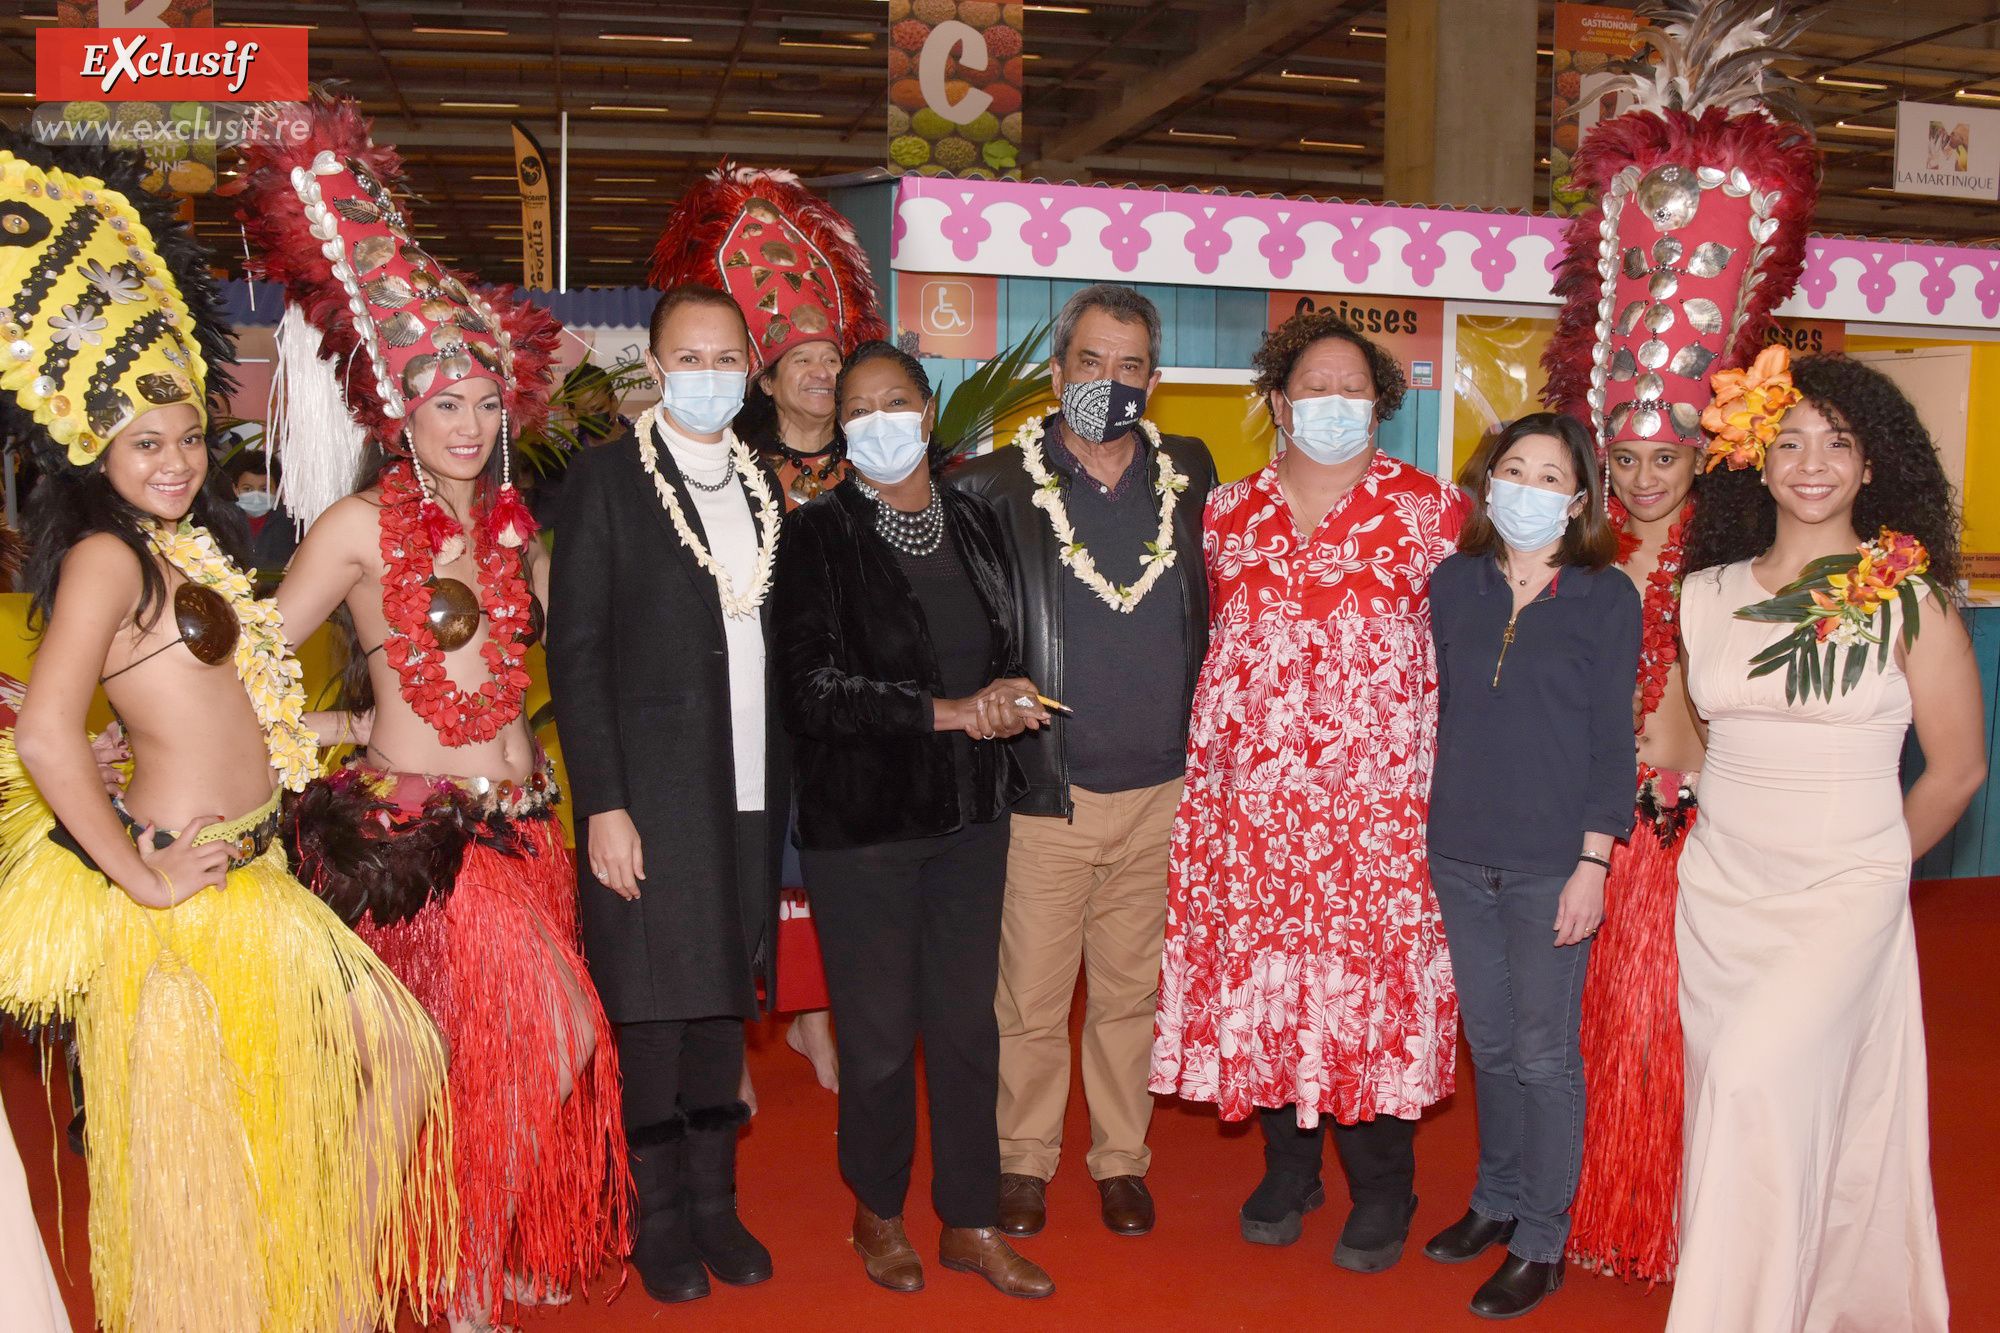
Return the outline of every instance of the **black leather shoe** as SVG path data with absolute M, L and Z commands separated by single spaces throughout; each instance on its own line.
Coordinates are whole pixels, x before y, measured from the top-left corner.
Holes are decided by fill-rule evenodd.
M 1497 1271 L 1479 1288 L 1468 1307 L 1475 1314 L 1488 1319 L 1510 1319 L 1525 1315 L 1536 1308 L 1548 1294 L 1560 1289 L 1564 1280 L 1564 1264 L 1562 1260 L 1543 1262 L 1525 1260 L 1509 1253 Z
M 1432 1238 L 1424 1247 L 1425 1255 L 1442 1264 L 1460 1264 L 1472 1261 L 1497 1244 L 1503 1245 L 1511 1240 L 1517 1223 L 1512 1219 L 1502 1221 L 1491 1219 L 1469 1209 L 1461 1219 Z
M 1417 1206 L 1417 1197 L 1411 1194 L 1406 1200 L 1356 1204 L 1350 1212 L 1332 1257 L 1336 1265 L 1358 1273 L 1373 1273 L 1386 1270 L 1399 1261 L 1408 1236 L 1409 1225 Z
M 1319 1178 L 1288 1171 L 1268 1170 L 1259 1185 L 1239 1211 L 1239 1226 L 1243 1239 L 1252 1243 L 1277 1246 L 1293 1245 L 1302 1236 L 1302 1216 L 1324 1205 L 1326 1196 Z

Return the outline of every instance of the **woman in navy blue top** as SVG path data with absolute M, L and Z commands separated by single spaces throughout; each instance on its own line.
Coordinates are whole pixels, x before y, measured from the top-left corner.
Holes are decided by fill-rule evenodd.
M 1471 1301 L 1474 1313 L 1503 1318 L 1525 1313 L 1561 1285 L 1570 1209 L 1581 1161 L 1585 1093 L 1577 1038 L 1589 942 L 1604 914 L 1604 886 L 1613 840 L 1628 833 L 1636 760 L 1631 710 L 1640 642 L 1640 598 L 1632 582 L 1612 566 L 1617 541 L 1605 515 L 1601 477 L 1586 428 L 1572 418 L 1544 413 L 1523 417 L 1486 441 L 1459 478 L 1477 504 L 1458 548 L 1432 575 L 1430 594 L 1440 682 L 1439 738 L 1429 817 L 1430 861 L 1476 1075 L 1481 1150 L 1478 1179 L 1466 1216 L 1425 1246 L 1432 1259 L 1462 1264 L 1504 1241 L 1508 1257 Z

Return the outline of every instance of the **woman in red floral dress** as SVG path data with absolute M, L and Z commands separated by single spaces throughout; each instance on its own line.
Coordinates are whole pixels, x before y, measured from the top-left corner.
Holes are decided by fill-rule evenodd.
M 1216 1103 L 1225 1120 L 1261 1112 L 1267 1173 L 1240 1213 L 1246 1240 L 1287 1245 L 1301 1235 L 1301 1216 L 1322 1204 L 1320 1118 L 1330 1116 L 1354 1204 L 1333 1257 L 1354 1271 L 1377 1272 L 1399 1258 L 1415 1202 L 1411 1131 L 1422 1110 L 1452 1092 L 1457 1015 L 1451 970 L 1426 866 L 1425 825 L 1438 711 L 1426 589 L 1432 569 L 1453 550 L 1467 507 L 1457 489 L 1374 449 L 1374 428 L 1398 407 L 1406 387 L 1398 364 L 1329 311 L 1298 316 L 1268 336 L 1254 363 L 1286 451 L 1259 474 L 1217 489 L 1208 505 L 1204 540 L 1212 591 L 1211 644 L 1194 700 L 1187 785 L 1172 843 L 1167 924 L 1151 1090 Z

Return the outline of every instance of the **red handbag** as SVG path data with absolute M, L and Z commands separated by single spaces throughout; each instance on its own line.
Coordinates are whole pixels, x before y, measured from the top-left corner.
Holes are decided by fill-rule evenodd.
M 777 937 L 776 973 L 777 977 L 776 1011 L 795 1013 L 829 1008 L 830 1004 L 817 932 L 805 892 L 798 888 L 786 888 L 781 892 Z

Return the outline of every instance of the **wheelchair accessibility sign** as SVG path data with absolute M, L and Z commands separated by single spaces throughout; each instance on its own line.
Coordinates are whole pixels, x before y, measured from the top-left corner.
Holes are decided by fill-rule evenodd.
M 897 274 L 898 296 L 898 323 L 903 334 L 915 333 L 920 355 L 965 359 L 985 359 L 997 354 L 997 279 L 984 275 L 933 275 L 905 272 Z

